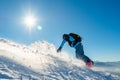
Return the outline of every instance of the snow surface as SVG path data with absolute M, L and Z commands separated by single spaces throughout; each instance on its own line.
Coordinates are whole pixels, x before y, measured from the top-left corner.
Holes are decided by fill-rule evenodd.
M 107 72 L 120 76 L 120 61 L 110 62 L 101 62 L 97 61 L 96 60 L 95 65 L 92 69 L 98 71 Z
M 0 39 L 0 80 L 120 80 L 120 77 L 107 72 L 103 72 L 97 71 L 96 70 L 85 67 L 85 65 L 82 61 L 78 60 L 73 60 L 66 54 L 69 54 L 65 52 L 57 53 L 56 51 L 56 47 L 52 44 L 45 41 L 36 42 L 28 46 L 11 41 L 4 39 Z

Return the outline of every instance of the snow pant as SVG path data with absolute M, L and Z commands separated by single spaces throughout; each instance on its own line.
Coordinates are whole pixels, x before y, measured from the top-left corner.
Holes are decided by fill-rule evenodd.
M 79 44 L 75 47 L 76 51 L 76 58 L 79 59 L 83 60 L 84 62 L 91 61 L 91 59 L 89 59 L 85 54 L 84 56 L 84 52 L 82 43 Z

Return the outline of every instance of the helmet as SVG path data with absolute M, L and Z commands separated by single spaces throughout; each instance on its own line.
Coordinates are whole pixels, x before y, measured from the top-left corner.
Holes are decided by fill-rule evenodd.
M 63 36 L 63 40 L 64 38 L 67 42 L 69 39 L 69 35 L 68 34 L 64 34 Z

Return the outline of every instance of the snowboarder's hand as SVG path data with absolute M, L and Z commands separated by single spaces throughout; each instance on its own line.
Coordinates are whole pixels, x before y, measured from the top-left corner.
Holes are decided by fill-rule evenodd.
M 57 52 L 61 52 L 62 47 L 59 47 L 57 50 Z

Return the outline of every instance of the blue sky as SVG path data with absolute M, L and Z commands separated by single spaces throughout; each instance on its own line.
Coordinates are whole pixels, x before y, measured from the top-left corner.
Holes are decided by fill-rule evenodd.
M 45 40 L 49 42 L 54 44 L 58 48 L 62 40 L 62 34 L 67 33 L 73 32 L 78 34 L 82 36 L 83 37 L 83 41 L 82 42 L 84 46 L 85 54 L 94 60 L 105 61 L 120 61 L 120 33 L 120 1 L 118 0 L 0 0 L 0 37 L 2 38 L 6 38 L 20 43 L 29 45 L 30 44 L 36 41 Z M 22 22 L 21 18 L 25 15 L 26 15 L 29 10 L 36 16 L 39 20 L 30 33 Z M 71 56 L 75 56 L 74 49 L 71 48 L 66 44 L 63 49 L 67 51 Z M 42 30 L 38 30 L 36 26 L 42 26 Z

